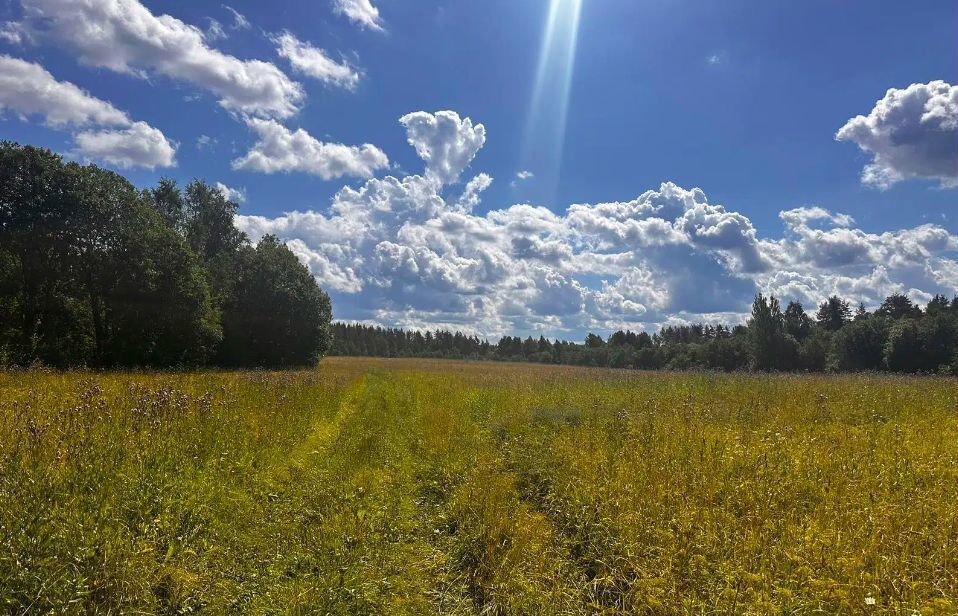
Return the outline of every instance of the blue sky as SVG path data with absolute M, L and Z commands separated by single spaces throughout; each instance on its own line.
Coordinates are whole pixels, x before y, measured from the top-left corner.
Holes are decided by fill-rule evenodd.
M 958 191 L 958 43 L 958 6 L 953 2 L 818 2 L 574 0 L 462 0 L 452 1 L 350 0 L 210 2 L 113 0 L 0 0 L 0 55 L 6 56 L 7 78 L 0 76 L 0 137 L 49 147 L 67 156 L 115 167 L 141 187 L 167 176 L 185 182 L 196 176 L 242 191 L 240 226 L 253 236 L 268 231 L 285 238 L 332 295 L 337 317 L 409 326 L 446 325 L 488 334 L 538 332 L 562 337 L 619 327 L 654 329 L 664 322 L 739 319 L 757 290 L 812 304 L 833 291 L 873 306 L 889 291 L 907 292 L 917 300 L 958 290 Z M 558 22 L 550 45 L 543 43 L 552 10 Z M 24 83 L 57 85 L 39 90 Z

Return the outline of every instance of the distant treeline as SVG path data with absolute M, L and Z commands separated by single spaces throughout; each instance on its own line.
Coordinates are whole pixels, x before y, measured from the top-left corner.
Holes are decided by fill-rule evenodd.
M 0 141 L 0 366 L 25 366 L 37 363 L 54 367 L 187 366 L 210 364 L 229 366 L 283 366 L 315 363 L 329 347 L 330 300 L 294 253 L 270 235 L 254 246 L 233 224 L 237 205 L 203 181 L 193 181 L 181 191 L 172 180 L 163 180 L 154 189 L 141 191 L 115 172 L 65 161 L 48 150 Z
M 530 362 L 641 369 L 694 369 L 784 371 L 889 371 L 958 374 L 958 298 L 935 297 L 923 310 L 904 295 L 896 294 L 887 298 L 875 312 L 869 312 L 861 305 L 854 314 L 848 302 L 834 296 L 823 302 L 811 317 L 799 302 L 790 302 L 783 311 L 777 298 L 757 295 L 747 326 L 699 325 L 666 326 L 657 333 L 618 331 L 606 338 L 590 333 L 582 343 L 537 338 L 502 337 L 496 344 L 477 337 L 442 330 L 424 332 L 333 322 L 331 355 L 446 358 Z

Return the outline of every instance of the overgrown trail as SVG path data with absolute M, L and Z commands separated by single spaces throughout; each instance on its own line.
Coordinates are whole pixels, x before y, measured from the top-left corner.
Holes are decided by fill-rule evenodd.
M 456 388 L 447 378 L 438 375 L 396 376 L 393 383 L 414 395 L 409 405 L 417 410 L 417 499 L 423 528 L 438 551 L 439 575 L 432 593 L 437 611 L 444 613 L 479 612 L 489 614 L 525 613 L 554 614 L 577 612 L 579 583 L 567 554 L 548 519 L 525 505 L 516 489 L 516 477 L 509 472 L 486 423 L 487 400 L 480 390 Z
M 319 609 L 387 613 L 499 614 L 510 613 L 574 613 L 578 583 L 549 520 L 522 503 L 516 485 L 486 428 L 477 420 L 483 412 L 481 399 L 453 395 L 445 378 L 378 371 L 370 373 L 350 388 L 332 420 L 319 422 L 277 477 L 273 517 L 297 522 L 305 541 L 294 552 L 311 554 L 312 568 L 319 574 L 337 571 L 334 585 L 314 576 L 298 562 L 296 590 L 297 609 L 305 613 Z
M 289 464 L 277 471 L 271 492 L 269 521 L 283 528 L 294 527 L 297 533 L 285 536 L 285 553 L 269 569 L 282 573 L 267 584 L 272 599 L 278 591 L 289 601 L 288 608 L 296 613 L 429 613 L 429 572 L 435 559 L 433 547 L 421 537 L 418 512 L 413 497 L 415 474 L 411 451 L 411 407 L 396 397 L 403 395 L 385 374 L 373 373 L 363 376 L 344 394 L 337 413 L 330 420 L 318 422 L 291 455 Z M 258 612 L 256 603 L 249 606 Z

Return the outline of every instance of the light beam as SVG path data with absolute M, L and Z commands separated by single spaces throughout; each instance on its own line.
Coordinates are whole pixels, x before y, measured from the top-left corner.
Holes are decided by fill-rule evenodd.
M 544 30 L 537 71 L 526 127 L 523 150 L 523 168 L 532 171 L 548 199 L 554 199 L 559 183 L 575 60 L 578 31 L 582 5 L 582 0 L 551 0 L 548 17 Z

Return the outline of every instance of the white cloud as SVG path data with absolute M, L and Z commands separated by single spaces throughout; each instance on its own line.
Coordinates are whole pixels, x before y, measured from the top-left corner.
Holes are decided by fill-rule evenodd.
M 101 125 L 129 125 L 129 116 L 109 103 L 93 96 L 71 83 L 58 81 L 48 71 L 38 64 L 0 54 L 0 111 L 9 110 L 26 117 L 36 114 L 43 116 L 46 125 L 57 128 L 68 126 Z
M 770 260 L 779 264 L 805 263 L 814 267 L 835 269 L 850 266 L 873 267 L 881 265 L 896 267 L 914 267 L 934 260 L 936 254 L 958 250 L 958 239 L 940 226 L 929 224 L 907 229 L 876 234 L 849 227 L 854 221 L 847 215 L 833 213 L 822 208 L 800 208 L 779 213 L 786 226 L 787 237 L 774 243 L 766 242 L 763 246 Z M 810 225 L 814 222 L 824 222 L 832 227 L 814 228 Z
M 174 166 L 176 147 L 167 140 L 162 132 L 143 122 L 136 122 L 125 129 L 108 129 L 81 132 L 75 135 L 76 150 L 80 155 L 104 161 L 123 168 L 138 167 L 153 168 Z
M 18 45 L 22 43 L 26 37 L 20 24 L 16 22 L 5 22 L 0 25 L 0 40 L 13 45 Z
M 641 317 L 654 309 L 660 310 L 669 304 L 669 292 L 667 286 L 657 279 L 651 271 L 644 267 L 639 266 L 630 269 L 614 282 L 603 281 L 601 290 L 596 293 L 596 302 L 600 308 L 610 316 L 631 319 Z
M 723 206 L 704 203 L 695 203 L 675 223 L 675 228 L 685 232 L 694 244 L 699 246 L 718 250 L 737 259 L 741 270 L 748 272 L 759 272 L 768 268 L 768 264 L 760 253 L 757 242 L 756 232 L 749 219 L 740 213 L 726 211 Z
M 227 38 L 227 35 L 221 23 L 215 19 L 209 18 L 209 24 L 204 37 L 209 41 L 214 41 Z
M 223 4 L 222 8 L 231 14 L 233 18 L 233 23 L 231 28 L 235 30 L 247 30 L 251 28 L 251 25 L 245 16 L 229 5 Z
M 929 268 L 936 281 L 943 287 L 955 290 L 955 293 L 958 293 L 958 260 L 941 260 Z
M 787 227 L 796 229 L 804 227 L 808 227 L 810 223 L 818 221 L 824 221 L 842 227 L 847 227 L 855 223 L 853 218 L 845 214 L 837 214 L 823 208 L 815 206 L 809 207 L 801 207 L 786 211 L 780 212 L 779 217 L 785 222 Z
M 333 0 L 333 5 L 335 12 L 346 16 L 349 20 L 363 28 L 368 28 L 379 31 L 383 30 L 380 18 L 379 10 L 372 4 L 370 0 Z
M 773 266 L 769 273 L 757 277 L 761 288 L 783 297 L 799 299 L 807 303 L 814 303 L 829 295 L 836 294 L 846 297 L 854 303 L 862 302 L 871 307 L 878 305 L 888 294 L 921 287 L 921 293 L 958 293 L 958 284 L 947 275 L 958 247 L 958 236 L 939 226 L 927 224 L 911 228 L 872 234 L 849 226 L 854 222 L 850 217 L 820 208 L 799 208 L 779 214 L 786 226 L 786 237 L 778 240 L 760 240 L 760 249 Z M 812 228 L 814 222 L 825 228 Z
M 258 140 L 247 154 L 231 163 L 234 169 L 271 173 L 296 171 L 316 175 L 326 180 L 344 177 L 372 177 L 377 170 L 387 167 L 389 163 L 387 156 L 374 145 L 351 146 L 335 143 L 321 142 L 302 129 L 292 131 L 272 120 L 250 119 L 247 123 L 257 134 Z
M 326 55 L 325 51 L 317 48 L 306 42 L 301 41 L 287 31 L 278 36 L 274 40 L 278 46 L 277 53 L 288 60 L 295 71 L 326 83 L 343 87 L 352 90 L 357 86 L 360 80 L 360 74 L 349 64 L 336 62 Z
M 211 149 L 217 144 L 217 139 L 204 134 L 201 134 L 196 140 L 196 148 L 199 150 L 207 149 Z
M 836 134 L 836 140 L 856 142 L 860 149 L 873 156 L 873 161 L 863 169 L 862 182 L 884 190 L 898 182 L 912 178 L 935 179 L 948 188 L 958 186 L 958 86 L 950 85 L 943 81 L 934 81 L 926 84 L 913 84 L 904 89 L 890 89 L 867 116 L 860 115 L 848 121 Z
M 245 189 L 241 188 L 234 189 L 229 187 L 221 182 L 216 182 L 214 186 L 226 199 L 235 203 L 240 204 L 245 203 L 246 199 L 246 193 Z
M 322 284 L 333 293 L 339 317 L 402 326 L 457 328 L 493 336 L 509 333 L 560 335 L 592 329 L 654 328 L 663 323 L 695 320 L 740 322 L 758 289 L 813 303 L 834 292 L 874 306 L 890 291 L 914 289 L 924 293 L 945 292 L 958 273 L 949 255 L 958 249 L 958 236 L 932 224 L 874 235 L 852 228 L 852 218 L 811 206 L 781 213 L 786 233 L 783 238 L 762 238 L 745 215 L 709 201 L 702 189 L 685 189 L 668 182 L 630 201 L 572 205 L 562 214 L 526 203 L 478 214 L 472 210 L 492 178 L 480 172 L 459 192 L 438 180 L 436 161 L 459 161 L 438 166 L 447 180 L 474 158 L 477 146 L 448 147 L 477 131 L 449 118 L 442 139 L 433 115 L 424 114 L 424 132 L 415 131 L 409 140 L 427 162 L 424 174 L 371 179 L 359 188 L 345 187 L 336 195 L 328 212 L 292 212 L 273 218 L 239 216 L 237 225 L 255 238 L 271 232 L 285 239 Z
M 85 130 L 74 135 L 75 152 L 81 156 L 102 161 L 125 168 L 134 167 L 169 167 L 175 165 L 176 146 L 169 141 L 161 131 L 143 122 L 133 122 L 125 112 L 121 111 L 108 102 L 93 96 L 71 83 L 56 80 L 51 73 L 38 64 L 7 56 L 0 56 L 0 112 L 10 110 L 26 119 L 34 115 L 41 115 L 45 124 L 54 128 L 101 127 L 96 130 Z
M 494 179 L 486 173 L 480 173 L 468 182 L 462 194 L 457 202 L 458 208 L 463 211 L 470 211 L 476 207 L 481 201 L 481 193 L 490 187 Z
M 271 63 L 258 60 L 242 60 L 209 47 L 204 31 L 168 15 L 155 16 L 137 0 L 22 0 L 26 15 L 23 26 L 45 40 L 73 51 L 82 63 L 143 77 L 154 73 L 189 82 L 214 93 L 226 109 L 246 114 L 285 118 L 297 112 L 303 98 L 303 89 Z
M 426 174 L 445 184 L 454 183 L 485 143 L 485 127 L 481 124 L 473 125 L 471 118 L 462 119 L 455 111 L 440 111 L 433 114 L 420 111 L 404 115 L 399 121 L 406 127 L 408 141 L 416 150 L 419 157 L 426 162 Z
M 522 170 L 517 172 L 515 178 L 510 182 L 510 186 L 514 188 L 518 186 L 520 182 L 523 182 L 527 180 L 532 179 L 535 175 L 531 172 L 526 170 Z
M 230 6 L 223 4 L 220 7 L 230 14 L 233 23 L 227 26 L 218 20 L 213 18 L 208 18 L 209 24 L 205 33 L 205 37 L 209 43 L 228 38 L 229 34 L 227 30 L 235 31 L 240 30 L 249 30 L 251 25 L 244 15 L 240 13 Z

